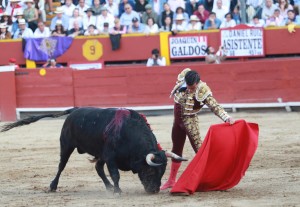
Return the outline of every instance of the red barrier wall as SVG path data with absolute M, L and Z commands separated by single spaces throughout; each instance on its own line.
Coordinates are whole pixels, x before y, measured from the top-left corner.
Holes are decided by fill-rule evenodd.
M 4 72 L 4 70 L 0 70 L 0 121 L 15 121 L 16 119 L 16 89 L 15 80 L 14 69 L 10 69 L 6 70 L 6 68 Z
M 102 44 L 102 49 L 97 44 L 97 51 L 101 50 L 101 58 L 104 62 L 121 61 L 148 60 L 146 59 L 150 56 L 152 48 L 160 48 L 160 39 L 159 35 L 152 35 L 148 36 L 144 35 L 123 35 L 121 42 L 121 46 L 120 50 L 112 51 L 110 41 L 108 37 L 81 37 L 75 38 L 69 50 L 65 54 L 58 58 L 58 62 L 65 63 L 70 61 L 83 62 L 87 62 L 88 60 L 84 55 L 84 50 L 88 53 L 92 54 L 94 52 L 87 46 L 83 49 L 87 40 L 95 40 Z M 265 29 L 265 55 L 286 54 L 300 54 L 300 48 L 297 43 L 300 41 L 300 29 L 296 28 L 296 33 L 289 33 L 286 27 L 280 27 L 282 28 L 270 29 Z M 22 45 L 21 40 L 0 40 L 0 53 L 1 57 L 0 61 L 0 65 L 6 65 L 9 58 L 13 57 L 17 59 L 18 64 L 25 64 L 25 59 L 23 58 Z M 208 39 L 208 44 L 214 46 L 216 49 L 220 44 L 220 34 L 218 30 L 212 31 L 204 31 L 198 32 L 202 35 L 207 35 Z
M 279 97 L 285 102 L 300 102 L 299 92 L 300 86 L 300 59 L 276 59 L 274 60 L 238 62 L 225 62 L 219 65 L 209 65 L 196 63 L 181 65 L 175 65 L 167 67 L 127 67 L 96 70 L 91 70 L 81 71 L 66 69 L 48 69 L 46 76 L 39 76 L 39 70 L 21 70 L 17 73 L 16 79 L 17 89 L 17 107 L 55 107 L 78 106 L 117 107 L 142 106 L 156 106 L 169 105 L 173 104 L 173 100 L 168 97 L 175 83 L 178 73 L 182 71 L 185 67 L 189 67 L 200 72 L 202 79 L 211 87 L 215 97 L 221 103 L 259 103 L 276 102 Z M 20 75 L 17 74 L 26 72 L 28 74 Z

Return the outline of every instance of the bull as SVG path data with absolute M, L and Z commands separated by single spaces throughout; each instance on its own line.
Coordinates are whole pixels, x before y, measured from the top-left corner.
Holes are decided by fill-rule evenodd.
M 68 160 L 76 147 L 79 154 L 88 153 L 94 157 L 96 171 L 103 181 L 107 190 L 110 190 L 117 194 L 121 194 L 121 190 L 119 186 L 119 181 L 120 177 L 119 170 L 137 173 L 146 192 L 151 193 L 158 193 L 161 183 L 161 179 L 166 169 L 167 161 L 167 156 L 183 161 L 184 159 L 170 152 L 166 152 L 158 149 L 156 139 L 148 125 L 147 121 L 138 113 L 132 110 L 111 108 L 107 109 L 91 108 L 74 108 L 58 113 L 30 117 L 13 123 L 4 125 L 1 131 L 4 132 L 16 127 L 32 123 L 46 117 L 56 118 L 64 115 L 68 115 L 62 127 L 60 138 L 60 160 L 57 173 L 50 185 L 50 191 L 56 191 L 60 176 L 66 165 Z M 114 185 L 113 186 L 105 175 L 104 168 L 105 163 L 106 164 L 110 175 Z

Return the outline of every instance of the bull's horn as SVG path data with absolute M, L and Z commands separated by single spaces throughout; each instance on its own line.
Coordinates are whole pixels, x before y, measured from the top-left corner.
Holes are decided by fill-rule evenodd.
M 180 161 L 188 161 L 188 160 L 182 157 L 181 157 L 174 153 L 173 152 L 165 151 L 166 156 L 174 159 Z
M 155 157 L 155 155 L 151 153 L 146 156 L 146 161 L 149 166 L 154 166 L 154 167 L 159 166 L 162 164 L 159 164 L 152 162 L 152 159 L 156 158 Z

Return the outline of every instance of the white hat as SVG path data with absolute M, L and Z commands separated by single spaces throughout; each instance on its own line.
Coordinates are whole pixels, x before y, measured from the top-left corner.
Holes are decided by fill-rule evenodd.
M 191 15 L 190 17 L 190 21 L 199 21 L 199 18 L 195 15 Z
M 23 24 L 27 24 L 26 23 L 25 19 L 19 19 L 18 22 L 19 25 Z
M 176 17 L 175 21 L 176 20 L 184 20 L 185 19 L 183 15 L 184 14 L 177 14 Z
M 25 0 L 24 3 L 27 4 L 25 3 L 30 3 L 34 4 L 34 1 L 32 0 Z
M 0 29 L 5 28 L 7 28 L 8 27 L 6 23 L 0 23 Z
M 64 13 L 64 11 L 62 7 L 57 7 L 55 12 L 53 13 L 59 14 Z
M 62 20 L 58 19 L 56 22 L 56 25 L 62 25 Z

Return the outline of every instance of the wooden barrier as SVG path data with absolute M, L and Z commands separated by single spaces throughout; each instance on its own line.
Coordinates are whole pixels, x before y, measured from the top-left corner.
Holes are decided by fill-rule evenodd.
M 128 67 L 94 70 L 88 70 L 80 71 L 68 69 L 48 69 L 45 76 L 41 76 L 38 69 L 30 70 L 19 70 L 16 74 L 17 96 L 17 108 L 35 107 L 42 108 L 79 106 L 112 107 L 128 107 L 141 106 L 148 107 L 159 106 L 161 107 L 173 105 L 173 100 L 169 98 L 170 93 L 175 83 L 178 73 L 182 71 L 186 66 L 198 71 L 201 75 L 202 80 L 206 82 L 211 88 L 216 99 L 222 104 L 269 103 L 278 103 L 278 99 L 284 102 L 300 102 L 299 90 L 300 88 L 300 73 L 299 69 L 300 59 L 277 59 L 273 60 L 238 62 L 225 62 L 219 65 L 214 64 L 210 65 L 193 63 L 182 65 L 176 65 L 164 67 Z
M 16 119 L 16 106 L 17 108 L 16 101 L 16 90 L 15 79 L 14 70 L 15 70 L 14 66 L 6 66 L 4 67 L 0 67 L 0 121 L 15 121 Z

